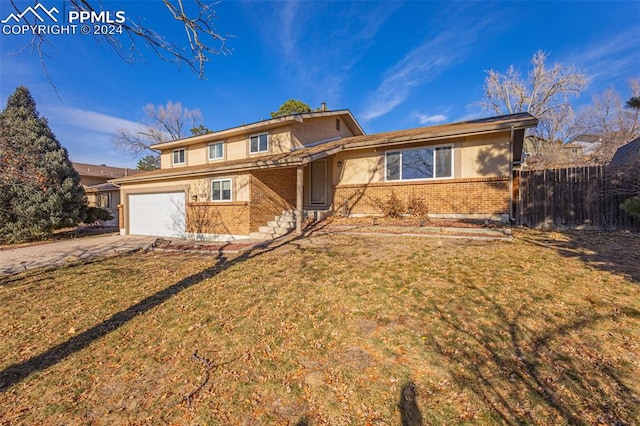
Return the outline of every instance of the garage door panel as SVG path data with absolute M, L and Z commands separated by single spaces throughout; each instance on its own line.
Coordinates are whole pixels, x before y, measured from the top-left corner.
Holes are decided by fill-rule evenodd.
M 167 237 L 184 237 L 186 229 L 185 198 L 185 192 L 173 192 L 169 193 L 141 194 L 129 194 L 129 233 L 136 235 L 147 235 Z

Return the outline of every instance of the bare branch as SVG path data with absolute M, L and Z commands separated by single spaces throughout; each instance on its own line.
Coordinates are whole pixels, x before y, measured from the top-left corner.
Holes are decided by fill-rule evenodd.
M 128 36 L 129 43 L 128 47 L 123 46 L 120 35 L 108 34 L 94 36 L 98 42 L 106 42 L 121 59 L 129 63 L 134 62 L 137 57 L 142 57 L 142 53 L 138 49 L 138 41 L 150 48 L 162 60 L 180 65 L 186 65 L 201 79 L 205 78 L 205 66 L 212 56 L 232 53 L 226 46 L 226 41 L 229 36 L 224 36 L 217 31 L 213 23 L 217 17 L 213 8 L 214 4 L 209 4 L 202 0 L 190 1 L 191 11 L 186 10 L 182 0 L 163 0 L 163 3 L 177 22 L 185 28 L 186 42 L 182 45 L 168 40 L 153 29 L 141 24 L 140 18 L 128 17 L 122 25 L 123 32 Z M 20 52 L 24 51 L 26 47 L 30 47 L 38 53 L 46 76 L 51 85 L 55 88 L 47 72 L 46 63 L 45 42 L 49 40 L 45 34 L 36 33 L 32 39 Z M 86 11 L 90 12 L 102 9 L 102 1 L 76 0 L 68 0 L 71 7 L 78 11 Z M 16 11 L 21 12 L 13 0 L 9 0 Z M 24 21 L 29 24 L 26 16 Z
M 548 55 L 544 52 L 539 51 L 534 54 L 531 62 L 532 66 L 526 82 L 522 80 L 518 71 L 511 65 L 504 74 L 491 70 L 487 72 L 485 83 L 485 97 L 479 104 L 484 108 L 500 114 L 522 112 L 526 111 L 537 117 L 539 121 L 538 127 L 529 133 L 537 137 L 551 141 L 561 141 L 566 140 L 567 131 L 573 116 L 573 111 L 568 99 L 572 96 L 577 96 L 586 86 L 586 79 L 584 75 L 576 72 L 571 68 L 555 64 L 551 69 L 547 69 L 545 64 Z
M 168 101 L 166 105 L 156 106 L 148 103 L 143 109 L 145 116 L 145 124 L 134 130 L 122 129 L 117 129 L 112 138 L 112 144 L 137 158 L 148 155 L 157 156 L 157 152 L 149 147 L 152 145 L 168 141 L 181 139 L 191 135 L 190 129 L 202 124 L 202 115 L 199 109 L 191 110 L 187 108 L 183 108 L 181 103 Z
M 592 104 L 580 110 L 577 118 L 572 128 L 573 134 L 597 134 L 601 142 L 594 155 L 594 162 L 605 164 L 610 161 L 618 148 L 634 139 L 640 137 L 640 111 L 626 108 L 617 92 L 611 89 L 599 95 L 594 96 Z M 631 80 L 629 84 L 633 96 L 637 96 L 640 91 L 640 80 Z

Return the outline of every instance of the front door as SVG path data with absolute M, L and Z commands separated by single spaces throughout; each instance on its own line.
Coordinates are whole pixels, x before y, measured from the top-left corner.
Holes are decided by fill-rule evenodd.
M 321 159 L 310 163 L 310 205 L 327 205 L 327 159 Z

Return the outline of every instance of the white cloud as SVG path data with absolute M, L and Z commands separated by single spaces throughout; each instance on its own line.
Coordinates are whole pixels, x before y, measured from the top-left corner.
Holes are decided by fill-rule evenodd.
M 638 50 L 640 47 L 640 43 L 637 38 L 636 28 L 618 33 L 604 42 L 598 41 L 588 45 L 578 51 L 571 54 L 562 61 L 563 64 L 576 66 L 579 70 L 587 74 L 591 83 L 595 82 L 607 85 L 612 81 L 628 75 L 631 75 L 640 73 L 640 63 L 638 60 Z
M 70 107 L 48 104 L 40 108 L 41 115 L 48 119 L 50 127 L 60 142 L 68 151 L 72 161 L 94 164 L 107 164 L 113 166 L 136 168 L 136 162 L 130 155 L 115 147 L 112 143 L 112 135 L 119 129 L 135 130 L 140 127 L 141 123 L 93 111 Z
M 381 83 L 371 97 L 367 108 L 362 115 L 364 120 L 371 120 L 386 114 L 403 102 L 409 95 L 412 88 L 426 83 L 432 80 L 449 66 L 459 60 L 464 49 L 462 45 L 451 48 L 453 44 L 459 43 L 465 37 L 460 37 L 452 32 L 444 32 L 435 38 L 424 43 L 415 48 L 400 61 L 386 72 Z
M 445 29 L 437 32 L 404 56 L 405 57 L 386 71 L 380 84 L 369 98 L 366 109 L 361 115 L 366 121 L 375 119 L 388 113 L 406 100 L 414 88 L 421 86 L 435 79 L 453 65 L 460 63 L 472 52 L 472 46 L 481 38 L 485 40 L 491 33 L 500 30 L 495 24 L 500 15 L 487 16 L 484 20 L 478 18 L 472 22 L 465 22 L 469 19 L 452 12 L 447 18 L 441 21 L 441 27 Z
M 50 120 L 62 125 L 84 130 L 91 133 L 99 133 L 105 135 L 111 135 L 118 129 L 128 129 L 132 130 L 138 128 L 142 124 L 133 121 L 100 113 L 93 111 L 67 107 L 49 105 L 42 108 L 43 114 Z
M 417 115 L 416 113 L 416 118 L 420 124 L 425 124 L 440 123 L 446 120 L 447 120 L 447 116 L 440 114 L 431 115 L 423 114 L 418 113 Z

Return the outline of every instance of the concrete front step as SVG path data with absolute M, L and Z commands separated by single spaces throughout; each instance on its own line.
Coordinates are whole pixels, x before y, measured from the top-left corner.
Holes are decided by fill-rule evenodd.
M 276 217 L 276 218 L 289 219 L 295 220 L 296 215 L 295 212 L 296 211 L 290 211 L 284 210 L 281 215 Z

